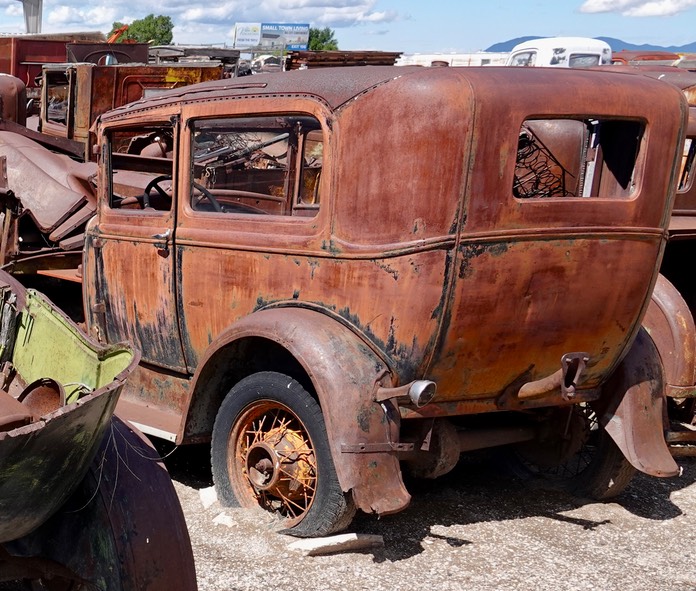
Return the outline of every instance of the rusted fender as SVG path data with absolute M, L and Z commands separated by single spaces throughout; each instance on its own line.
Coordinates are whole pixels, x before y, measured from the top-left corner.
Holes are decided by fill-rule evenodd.
M 26 125 L 26 105 L 27 101 L 26 92 L 26 87 L 23 81 L 15 77 L 8 74 L 0 73 L 0 119 L 15 122 L 21 125 Z
M 626 458 L 637 469 L 652 476 L 665 477 L 679 475 L 679 468 L 672 457 L 665 441 L 663 419 L 665 404 L 662 371 L 659 355 L 656 348 L 645 329 L 641 329 L 630 350 L 604 388 L 604 397 L 592 406 L 600 417 L 600 421 Z
M 358 336 L 337 320 L 314 310 L 295 308 L 277 308 L 259 311 L 244 318 L 218 337 L 210 346 L 200 363 L 194 380 L 198 379 L 206 366 L 216 352 L 237 341 L 252 337 L 260 337 L 277 343 L 289 352 L 302 366 L 314 385 L 325 420 L 330 447 L 338 478 L 344 492 L 352 491 L 356 506 L 367 513 L 388 514 L 403 510 L 410 503 L 410 496 L 404 485 L 396 452 L 390 448 L 390 443 L 398 443 L 400 416 L 393 402 L 376 403 L 373 398 L 377 385 L 393 385 L 380 382 L 385 376 L 386 365 Z
M 665 392 L 667 396 L 679 397 L 692 396 L 696 393 L 696 327 L 688 306 L 679 292 L 664 276 L 659 274 L 643 324 L 658 350 L 662 364 L 665 383 Z
M 112 591 L 195 591 L 197 587 L 193 554 L 182 509 L 168 473 L 151 443 L 121 420 L 115 417 L 111 420 L 109 432 L 81 485 L 61 510 L 31 534 L 4 545 L 0 550 L 0 570 L 9 568 L 25 577 L 57 578 L 75 582 L 80 589 L 102 589 Z
M 74 213 L 84 207 L 88 207 L 90 212 L 94 211 L 96 199 L 90 178 L 97 174 L 97 163 L 77 163 L 65 155 L 54 153 L 28 137 L 7 131 L 0 131 L 0 156 L 6 156 L 8 188 L 12 190 L 24 209 L 32 218 L 41 231 L 48 234 L 56 229 Z

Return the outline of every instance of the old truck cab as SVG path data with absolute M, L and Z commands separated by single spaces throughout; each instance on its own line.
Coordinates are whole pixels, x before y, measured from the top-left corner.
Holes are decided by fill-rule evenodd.
M 431 479 L 452 469 L 462 451 L 505 445 L 514 459 L 535 475 L 570 473 L 569 489 L 602 498 L 619 493 L 636 469 L 661 477 L 679 472 L 664 442 L 662 374 L 656 350 L 640 327 L 662 257 L 683 138 L 687 104 L 678 89 L 644 77 L 567 69 L 358 67 L 291 72 L 193 85 L 111 111 L 98 120 L 99 169 L 97 214 L 88 225 L 82 269 L 86 323 L 91 334 L 105 342 L 132 341 L 142 352 L 142 362 L 120 399 L 119 412 L 147 433 L 179 443 L 211 440 L 213 476 L 219 497 L 227 503 L 262 507 L 286 517 L 295 535 L 321 535 L 346 527 L 356 509 L 385 515 L 407 507 L 410 497 L 402 479 L 402 469 Z
M 41 106 L 39 128 L 42 133 L 52 137 L 64 139 L 66 146 L 70 141 L 73 154 L 84 160 L 90 160 L 93 140 L 90 134 L 90 129 L 98 115 L 116 107 L 168 90 L 190 84 L 223 78 L 223 67 L 218 63 L 174 64 L 158 65 L 143 63 L 126 63 L 102 64 L 81 62 L 71 63 L 47 64 L 43 66 L 41 78 Z

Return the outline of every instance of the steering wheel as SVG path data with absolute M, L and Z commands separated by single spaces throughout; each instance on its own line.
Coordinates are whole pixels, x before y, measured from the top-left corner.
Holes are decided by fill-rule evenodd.
M 172 175 L 160 175 L 152 179 L 145 188 L 142 198 L 142 205 L 144 209 L 150 207 L 150 193 L 153 188 L 155 189 L 162 199 L 171 200 L 171 196 L 162 187 L 158 186 L 160 182 L 167 180 L 172 180 Z
M 195 182 L 192 183 L 194 188 L 200 192 L 202 196 L 209 200 L 212 205 L 213 209 L 217 212 L 223 212 L 223 209 L 216 197 L 209 190 L 203 186 Z

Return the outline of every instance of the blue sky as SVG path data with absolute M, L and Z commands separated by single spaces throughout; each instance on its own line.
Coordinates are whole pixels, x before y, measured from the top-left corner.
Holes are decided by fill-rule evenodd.
M 410 53 L 463 52 L 482 50 L 497 42 L 528 35 L 543 36 L 608 36 L 639 44 L 682 45 L 696 41 L 696 0 L 491 0 L 487 2 L 402 0 L 205 0 L 122 0 L 118 2 L 73 0 L 43 0 L 43 32 L 88 31 L 108 31 L 114 21 L 130 22 L 150 14 L 170 16 L 175 24 L 174 42 L 193 44 L 231 44 L 235 22 L 273 22 L 306 23 L 319 27 L 329 26 L 334 30 L 341 49 L 370 49 Z M 24 33 L 21 1 L 17 0 L 0 0 L 0 33 Z

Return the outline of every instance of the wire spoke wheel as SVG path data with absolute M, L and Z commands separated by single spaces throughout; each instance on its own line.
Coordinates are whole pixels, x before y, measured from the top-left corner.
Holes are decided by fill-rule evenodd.
M 351 522 L 355 509 L 351 496 L 344 493 L 336 475 L 321 408 L 312 395 L 299 383 L 286 375 L 274 372 L 259 372 L 243 379 L 232 388 L 225 398 L 216 416 L 211 447 L 211 459 L 213 478 L 219 498 L 224 504 L 248 508 L 259 507 L 284 519 L 285 533 L 303 537 L 327 535 L 346 528 Z
M 541 442 L 518 446 L 516 453 L 521 463 L 531 472 L 546 479 L 563 481 L 577 477 L 590 466 L 598 451 L 599 425 L 595 414 L 588 405 L 582 404 L 564 409 L 565 419 L 559 411 L 559 417 L 551 428 L 543 434 Z
M 239 419 L 229 438 L 228 469 L 236 489 L 243 490 L 248 497 L 242 504 L 250 505 L 255 502 L 265 509 L 292 520 L 300 519 L 310 507 L 316 494 L 318 468 L 313 446 L 306 428 L 294 413 L 284 405 L 270 400 L 261 400 L 248 406 Z
M 617 496 L 628 484 L 636 472 L 601 425 L 590 404 L 582 403 L 557 410 L 544 423 L 537 440 L 514 446 L 513 469 L 517 474 L 527 478 L 532 477 L 546 483 L 553 488 L 561 488 L 580 495 L 600 499 Z

